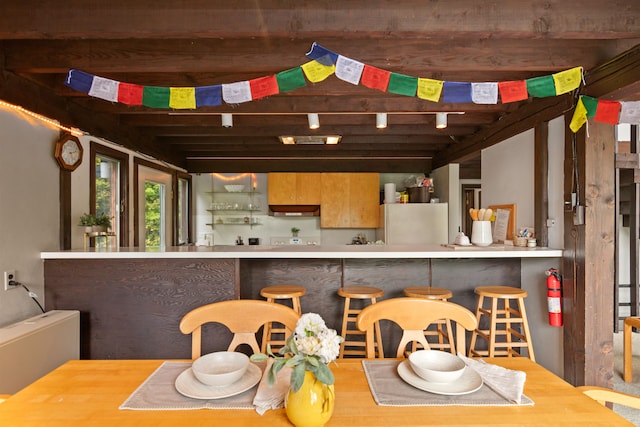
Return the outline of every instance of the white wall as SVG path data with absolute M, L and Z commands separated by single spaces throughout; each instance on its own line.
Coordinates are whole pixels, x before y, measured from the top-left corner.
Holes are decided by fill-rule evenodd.
M 438 198 L 440 202 L 449 204 L 448 229 L 448 242 L 452 243 L 454 241 L 462 222 L 461 213 L 462 196 L 459 175 L 459 163 L 446 165 L 431 172 L 431 176 L 434 180 L 434 197 Z
M 534 130 L 529 130 L 482 151 L 482 206 L 516 203 L 516 230 L 520 227 L 534 227 L 534 164 L 535 134 Z M 563 376 L 563 329 L 548 326 L 545 270 L 551 267 L 559 268 L 562 260 L 527 259 L 522 261 L 521 285 L 528 293 L 525 303 L 529 320 L 537 362 L 558 375 Z M 556 226 L 548 229 L 550 246 L 562 248 L 563 234 L 563 197 L 564 119 L 558 118 L 549 123 L 549 218 L 557 218 Z
M 53 156 L 54 144 L 58 137 L 58 131 L 50 128 L 22 114 L 0 109 L 0 145 L 3 149 L 3 153 L 0 157 L 0 275 L 2 279 L 0 286 L 0 327 L 40 313 L 39 309 L 24 290 L 20 288 L 4 291 L 4 270 L 15 270 L 18 281 L 22 283 L 39 296 L 40 304 L 44 304 L 43 264 L 39 257 L 41 251 L 59 247 L 59 168 Z

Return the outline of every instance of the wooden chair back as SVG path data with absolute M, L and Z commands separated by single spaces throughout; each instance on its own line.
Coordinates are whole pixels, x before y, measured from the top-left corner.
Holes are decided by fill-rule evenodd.
M 185 315 L 182 319 L 179 326 L 182 334 L 192 334 L 192 360 L 201 356 L 202 325 L 213 322 L 225 325 L 234 335 L 227 351 L 234 351 L 240 344 L 248 344 L 254 353 L 259 353 L 260 349 L 255 336 L 257 331 L 267 322 L 277 322 L 283 324 L 289 335 L 295 328 L 300 315 L 293 309 L 284 305 L 260 300 L 242 299 L 244 300 L 232 300 L 213 303 L 196 308 Z
M 367 306 L 359 313 L 356 323 L 357 328 L 366 333 L 366 340 L 367 358 L 375 358 L 373 342 L 373 323 L 380 320 L 391 320 L 403 329 L 403 334 L 397 349 L 396 357 L 403 357 L 406 345 L 414 341 L 419 342 L 426 349 L 430 348 L 423 331 L 431 324 L 440 319 L 448 319 L 455 322 L 456 336 L 456 348 L 463 353 L 466 346 L 465 330 L 474 330 L 477 326 L 477 320 L 475 314 L 464 307 L 449 301 L 433 300 L 421 298 L 392 298 Z M 384 357 L 383 352 L 379 352 L 380 357 Z
M 640 397 L 622 392 L 598 386 L 580 386 L 576 388 L 586 395 L 597 401 L 601 404 L 606 406 L 607 402 L 618 404 L 636 409 L 640 409 Z

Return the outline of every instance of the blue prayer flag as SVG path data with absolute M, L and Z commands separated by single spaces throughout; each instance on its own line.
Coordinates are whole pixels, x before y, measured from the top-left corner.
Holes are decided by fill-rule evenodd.
M 196 107 L 207 106 L 217 106 L 222 104 L 222 85 L 216 85 L 212 86 L 205 86 L 195 87 Z
M 315 60 L 326 66 L 330 66 L 336 63 L 338 56 L 339 55 L 335 53 L 314 42 L 313 43 L 311 49 L 306 55 L 309 59 Z
M 94 76 L 79 70 L 71 69 L 68 73 L 64 84 L 77 91 L 85 93 L 89 93 L 92 85 Z
M 472 87 L 471 83 L 467 82 L 451 82 L 445 81 L 443 89 L 443 102 L 447 103 L 472 103 Z

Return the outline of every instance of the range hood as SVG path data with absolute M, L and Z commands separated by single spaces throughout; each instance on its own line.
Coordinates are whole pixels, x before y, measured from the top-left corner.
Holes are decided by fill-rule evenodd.
M 271 216 L 282 217 L 303 217 L 320 216 L 320 209 L 319 205 L 269 205 L 269 213 Z

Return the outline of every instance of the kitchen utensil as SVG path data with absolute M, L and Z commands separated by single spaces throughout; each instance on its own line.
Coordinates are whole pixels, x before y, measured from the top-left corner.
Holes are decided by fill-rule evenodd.
M 486 210 L 487 209 L 481 208 L 480 210 L 479 208 L 477 220 L 482 221 L 484 220 L 484 214 Z
M 491 219 L 493 215 L 493 210 L 490 208 L 488 208 L 485 210 L 484 217 L 481 219 L 487 221 L 491 221 Z

